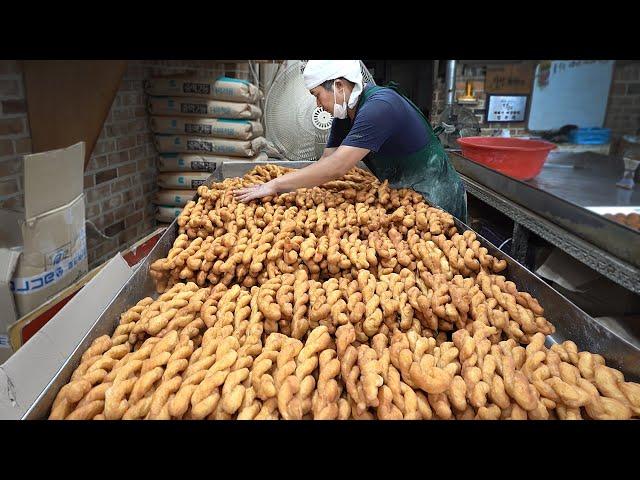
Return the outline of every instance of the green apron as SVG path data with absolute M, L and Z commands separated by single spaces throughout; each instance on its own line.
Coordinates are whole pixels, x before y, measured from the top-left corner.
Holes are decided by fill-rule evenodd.
M 368 168 L 381 180 L 387 180 L 392 188 L 411 188 L 420 193 L 433 205 L 443 209 L 466 223 L 467 219 L 466 193 L 462 181 L 450 162 L 439 140 L 421 111 L 405 96 L 400 93 L 391 85 L 392 89 L 405 98 L 421 117 L 427 130 L 428 141 L 424 147 L 414 153 L 404 156 L 391 156 L 370 152 L 364 160 Z M 376 91 L 387 87 L 373 86 L 364 90 L 358 104 L 358 110 Z

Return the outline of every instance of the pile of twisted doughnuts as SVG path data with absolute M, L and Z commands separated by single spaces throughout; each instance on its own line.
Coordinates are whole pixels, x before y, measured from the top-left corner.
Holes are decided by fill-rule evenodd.
M 640 231 L 640 214 L 636 213 L 625 214 L 620 213 L 616 214 L 604 214 L 605 217 L 634 229 Z
M 545 337 L 555 331 L 537 300 L 500 274 L 508 264 L 490 255 L 472 231 L 458 232 L 451 215 L 425 203 L 422 196 L 409 189 L 393 189 L 357 167 L 335 182 L 242 204 L 230 193 L 237 188 L 267 181 L 291 170 L 271 164 L 257 166 L 244 176 L 198 188 L 199 199 L 186 205 L 178 220 L 179 234 L 167 256 L 154 262 L 149 269 L 160 296 L 144 298 L 122 314 L 114 334 L 98 337 L 84 353 L 69 382 L 59 392 L 50 411 L 50 419 L 627 419 L 640 416 L 640 383 L 626 382 L 621 372 L 606 366 L 603 356 L 579 350 L 571 340 L 546 348 Z

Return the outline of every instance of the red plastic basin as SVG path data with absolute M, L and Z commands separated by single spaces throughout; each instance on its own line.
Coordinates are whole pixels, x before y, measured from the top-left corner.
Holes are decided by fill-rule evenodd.
M 556 148 L 554 144 L 547 141 L 500 137 L 464 137 L 457 140 L 462 149 L 462 156 L 509 176 L 522 180 L 530 180 L 539 174 L 547 158 L 550 151 Z

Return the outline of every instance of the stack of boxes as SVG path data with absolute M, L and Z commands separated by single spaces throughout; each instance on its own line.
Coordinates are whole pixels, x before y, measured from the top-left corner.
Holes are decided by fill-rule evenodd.
M 208 80 L 188 78 L 156 78 L 145 81 L 151 129 L 154 133 L 154 142 L 159 154 L 158 161 L 158 192 L 155 199 L 157 207 L 156 220 L 167 224 L 177 217 L 186 203 L 193 198 L 199 185 L 203 184 L 221 162 L 237 160 L 267 160 L 267 155 L 260 152 L 266 145 L 263 127 L 261 122 L 262 112 L 257 103 L 261 97 L 259 89 L 248 81 L 234 78 L 222 77 L 215 80 Z

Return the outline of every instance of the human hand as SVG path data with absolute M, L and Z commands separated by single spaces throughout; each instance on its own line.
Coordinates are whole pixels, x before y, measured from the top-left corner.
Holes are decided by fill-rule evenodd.
M 265 183 L 251 186 L 232 191 L 234 196 L 238 201 L 246 203 L 254 199 L 277 195 L 277 191 L 275 185 L 270 181 Z

